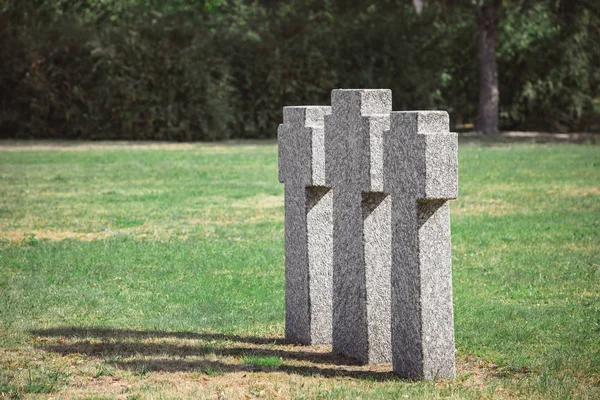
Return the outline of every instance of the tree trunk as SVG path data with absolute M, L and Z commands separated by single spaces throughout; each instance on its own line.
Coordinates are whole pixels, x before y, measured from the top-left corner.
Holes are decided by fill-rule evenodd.
M 416 12 L 419 16 L 422 12 L 424 4 L 424 0 L 413 0 L 413 4 L 416 10 Z
M 498 12 L 503 0 L 492 0 L 486 2 L 482 5 L 476 7 L 477 23 L 478 56 L 479 76 L 479 105 L 477 123 L 476 128 L 478 132 L 491 135 L 499 133 L 499 100 L 498 77 L 496 55 L 497 29 L 497 22 Z

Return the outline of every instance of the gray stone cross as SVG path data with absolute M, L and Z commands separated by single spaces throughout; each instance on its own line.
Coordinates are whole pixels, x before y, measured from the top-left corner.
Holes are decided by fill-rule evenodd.
M 392 237 L 391 301 L 392 315 L 391 326 L 392 336 L 393 370 L 400 375 L 415 379 L 451 378 L 455 376 L 454 332 L 453 321 L 451 263 L 450 211 L 448 201 L 457 197 L 458 185 L 457 134 L 449 132 L 449 118 L 447 112 L 431 111 L 391 112 L 391 130 L 384 135 L 385 161 L 384 191 L 391 195 L 393 205 L 391 215 Z
M 392 98 L 390 90 L 332 90 L 332 114 L 325 116 L 326 179 L 333 190 L 333 351 L 359 360 L 365 363 L 391 362 L 390 307 L 390 269 L 391 265 L 390 232 L 390 198 L 384 195 L 383 132 L 389 129 Z
M 444 112 L 392 112 L 390 90 L 333 90 L 331 107 L 284 107 L 284 123 L 278 130 L 280 181 L 285 183 L 286 297 L 286 339 L 307 344 L 332 342 L 333 350 L 367 363 L 393 361 L 393 370 L 401 376 L 413 378 L 453 377 L 455 373 L 451 274 L 449 200 L 457 197 L 457 135 L 449 132 L 448 114 Z
M 286 305 L 286 340 L 306 344 L 331 343 L 332 293 L 332 242 L 333 238 L 332 205 L 332 196 L 325 184 L 325 157 L 323 124 L 324 116 L 331 112 L 331 107 L 311 106 L 302 107 L 284 107 L 284 122 L 278 129 L 279 175 L 280 182 L 285 183 L 285 259 Z

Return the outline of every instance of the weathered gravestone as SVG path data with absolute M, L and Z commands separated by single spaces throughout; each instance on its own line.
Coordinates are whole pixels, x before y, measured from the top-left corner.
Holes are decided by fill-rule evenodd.
M 448 131 L 448 115 L 444 112 L 392 112 L 390 90 L 333 90 L 331 107 L 284 107 L 284 123 L 279 129 L 280 181 L 285 182 L 286 256 L 286 339 L 303 343 L 323 343 L 332 339 L 334 351 L 368 363 L 384 362 L 393 359 L 393 369 L 400 375 L 413 378 L 451 377 L 455 376 L 451 276 L 449 209 L 446 201 L 457 196 L 457 136 Z
M 355 358 L 365 363 L 377 363 L 391 361 L 390 309 L 390 268 L 391 264 L 390 233 L 390 198 L 384 195 L 383 132 L 389 128 L 392 99 L 390 90 L 333 90 L 332 95 L 332 115 L 325 116 L 326 177 L 333 189 L 333 342 L 333 351 Z
M 306 107 L 284 107 L 284 123 L 278 128 L 279 174 L 279 181 L 285 183 L 285 247 L 286 315 L 286 340 L 307 344 L 331 343 L 333 235 L 332 228 L 332 195 L 325 186 L 325 157 L 323 120 L 325 115 L 331 112 L 331 107 L 310 106 Z
M 449 132 L 449 118 L 447 112 L 431 111 L 391 112 L 391 130 L 384 136 L 385 162 L 384 191 L 392 196 L 391 224 L 392 228 L 392 265 L 391 282 L 393 370 L 399 374 L 414 379 L 450 378 L 455 376 L 454 332 L 453 321 L 451 265 L 450 214 L 448 200 L 457 197 L 458 186 L 457 135 Z

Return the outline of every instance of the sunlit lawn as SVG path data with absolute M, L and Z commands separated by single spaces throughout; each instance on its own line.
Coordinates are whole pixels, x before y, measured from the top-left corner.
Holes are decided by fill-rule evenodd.
M 289 345 L 282 341 L 284 313 L 283 186 L 278 183 L 276 147 L 273 142 L 248 142 L 240 144 L 31 144 L 0 143 L 0 397 L 152 398 L 330 398 L 443 397 L 600 398 L 600 145 L 464 144 L 459 148 L 460 198 L 452 203 L 454 298 L 458 376 L 455 381 L 411 382 L 393 377 L 390 365 L 361 366 L 330 354 L 328 346 L 306 347 Z

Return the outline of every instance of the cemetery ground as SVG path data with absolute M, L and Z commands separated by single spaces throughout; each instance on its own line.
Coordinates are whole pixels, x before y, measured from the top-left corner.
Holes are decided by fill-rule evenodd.
M 0 144 L 0 398 L 134 398 L 138 399 L 197 398 L 596 398 L 600 397 L 600 146 L 589 144 L 542 144 L 470 140 L 463 140 L 459 148 L 459 198 L 451 204 L 457 379 L 428 382 L 401 380 L 390 373 L 391 365 L 362 366 L 328 353 L 329 346 L 298 346 L 283 343 L 284 298 L 283 185 L 277 181 L 277 154 L 275 142 L 246 142 L 234 144 L 146 144 L 6 142 Z

